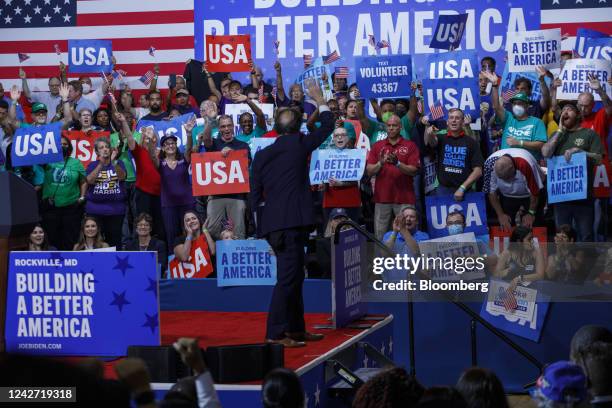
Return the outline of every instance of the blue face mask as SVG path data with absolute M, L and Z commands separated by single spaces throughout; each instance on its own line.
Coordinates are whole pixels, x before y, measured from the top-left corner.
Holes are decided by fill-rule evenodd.
M 451 224 L 453 225 L 449 225 L 447 228 L 449 235 L 455 235 L 463 233 L 463 226 L 458 224 Z

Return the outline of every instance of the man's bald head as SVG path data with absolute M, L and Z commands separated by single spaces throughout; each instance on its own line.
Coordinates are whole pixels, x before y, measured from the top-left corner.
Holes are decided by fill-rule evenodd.
M 584 92 L 579 95 L 577 102 L 577 105 L 579 110 L 583 117 L 590 115 L 592 113 L 595 102 L 593 94 L 586 92 Z
M 500 179 L 504 180 L 508 180 L 513 178 L 515 174 L 515 169 L 513 161 L 511 157 L 504 155 L 499 158 L 495 163 L 494 168 L 495 173 Z

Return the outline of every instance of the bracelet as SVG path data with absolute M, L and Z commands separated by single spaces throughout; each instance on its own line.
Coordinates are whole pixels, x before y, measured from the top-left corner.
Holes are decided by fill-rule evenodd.
M 192 239 L 192 237 L 191 236 L 187 236 L 185 240 L 186 241 L 191 241 Z
M 400 164 L 401 164 L 399 160 L 398 160 L 395 165 L 397 168 L 400 168 Z
M 528 210 L 528 213 L 533 216 L 537 215 L 536 214 L 536 211 L 534 210 L 530 210 L 532 209 Z
M 462 184 L 459 186 L 459 189 L 463 192 L 465 192 L 467 190 L 465 186 Z
M 397 231 L 392 231 L 391 238 L 395 239 L 397 237 L 398 233 Z

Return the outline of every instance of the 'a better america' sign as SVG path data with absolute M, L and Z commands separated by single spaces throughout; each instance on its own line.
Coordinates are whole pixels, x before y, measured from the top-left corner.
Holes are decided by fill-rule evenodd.
M 587 161 L 585 152 L 580 152 L 572 155 L 569 163 L 566 161 L 564 156 L 555 156 L 547 160 L 547 166 L 548 172 L 547 183 L 548 199 L 549 203 L 554 203 L 584 199 L 587 197 L 587 191 L 588 187 L 587 180 Z
M 605 91 L 609 97 L 612 97 L 611 87 L 607 83 L 611 73 L 611 62 L 608 60 L 595 59 L 597 60 L 585 59 L 569 59 L 565 64 L 560 76 L 562 82 L 561 86 L 557 89 L 557 99 L 577 100 L 581 92 L 588 92 L 593 94 L 596 101 L 602 100 L 598 93 L 591 89 L 589 83 L 589 75 L 595 76 L 599 79 L 601 86 Z
M 560 66 L 561 34 L 560 29 L 545 30 L 514 32 L 508 32 L 508 63 L 510 72 L 534 72 L 537 66 L 542 66 L 546 68 L 557 68 Z

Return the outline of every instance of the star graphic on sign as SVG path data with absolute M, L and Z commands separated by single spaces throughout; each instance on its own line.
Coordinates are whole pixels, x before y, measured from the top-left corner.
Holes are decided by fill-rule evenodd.
M 49 5 L 50 5 L 50 0 L 44 0 L 44 4 Z
M 114 305 L 118 307 L 120 313 L 121 311 L 122 313 L 122 308 L 126 305 L 131 303 L 126 298 L 126 291 L 120 292 L 122 293 L 117 293 L 113 291 L 112 293 L 114 298 L 110 305 Z
M 389 353 L 391 354 L 393 351 L 393 341 L 391 336 L 389 339 Z
M 51 18 L 48 14 L 43 17 L 45 23 L 49 23 L 51 19 Z
M 31 17 L 28 15 L 27 14 L 24 18 L 24 23 L 30 23 L 31 21 Z
M 63 16 L 64 20 L 64 22 L 70 22 L 71 17 L 68 13 Z
M 154 333 L 156 328 L 158 327 L 158 314 L 150 315 L 146 314 L 145 312 L 146 322 L 141 326 L 144 327 L 148 327 L 150 328 L 152 333 Z
M 61 10 L 61 8 L 60 7 L 56 5 L 57 6 L 53 8 L 55 14 L 59 14 Z
M 554 4 L 560 5 L 559 0 L 553 0 L 552 5 L 556 5 Z
M 5 19 L 5 24 L 10 24 L 12 22 L 12 18 L 10 16 L 6 16 Z
M 315 406 L 321 405 L 320 404 L 320 391 L 318 383 L 316 385 L 316 390 L 314 394 L 315 398 Z
M 9 6 L 11 5 L 12 1 L 13 0 L 4 0 L 6 5 Z
M 157 299 L 157 292 L 158 288 L 157 285 L 157 281 L 153 279 L 149 278 L 147 278 L 149 282 L 149 286 L 144 290 L 147 291 L 151 291 Z
M 70 1 L 72 0 L 64 0 L 64 4 L 70 4 Z
M 116 256 L 117 263 L 113 268 L 113 270 L 120 270 L 122 273 L 124 277 L 127 270 L 128 269 L 133 269 L 133 266 L 129 264 L 129 255 L 128 255 L 123 258 Z
M 22 10 L 20 7 L 16 7 L 14 10 L 14 11 L 16 15 L 20 15 Z
M 368 367 L 368 362 L 369 360 L 366 354 L 364 353 L 363 367 L 366 368 Z
M 41 8 L 37 6 L 33 9 L 35 14 L 40 14 Z
M 24 0 L 24 4 L 29 6 L 30 4 L 31 6 L 31 1 L 33 0 Z

